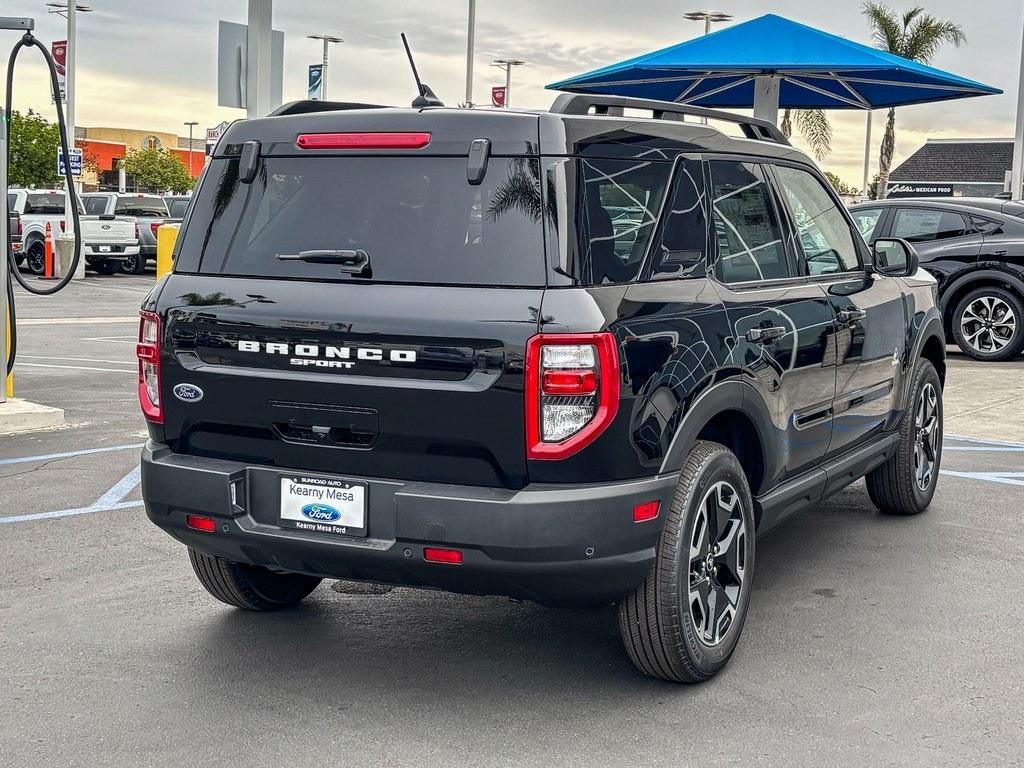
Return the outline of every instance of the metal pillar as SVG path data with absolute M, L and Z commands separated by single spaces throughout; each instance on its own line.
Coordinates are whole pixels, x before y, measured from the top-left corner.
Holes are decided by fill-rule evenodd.
M 1024 182 L 1024 40 L 1022 46 L 1019 78 L 1013 159 L 1011 171 L 1011 199 L 1020 200 L 1022 196 L 1022 182 Z
M 247 60 L 246 73 L 247 118 L 264 117 L 272 111 L 272 0 L 248 0 L 248 23 L 246 53 Z
M 780 86 L 780 77 L 773 75 L 762 75 L 754 78 L 754 96 L 753 111 L 754 117 L 768 121 L 774 125 L 778 124 Z
M 866 135 L 863 174 L 863 183 L 861 192 L 864 199 L 867 199 L 870 179 L 869 172 L 871 148 L 873 113 L 870 109 L 867 110 L 866 125 Z
M 473 80 L 475 37 L 475 26 L 476 4 L 476 0 L 469 0 L 468 17 L 468 28 L 467 47 L 466 70 L 465 103 L 467 107 L 473 107 Z

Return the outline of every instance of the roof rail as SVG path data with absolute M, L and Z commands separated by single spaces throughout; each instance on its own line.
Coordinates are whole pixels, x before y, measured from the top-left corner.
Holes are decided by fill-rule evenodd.
M 336 102 L 316 100 L 298 100 L 283 105 L 271 112 L 268 116 L 279 116 L 303 114 L 322 112 L 367 109 L 387 108 L 386 105 L 346 102 Z
M 651 110 L 655 119 L 674 119 L 670 116 L 682 116 L 689 115 L 738 124 L 747 138 L 789 145 L 789 141 L 777 127 L 768 121 L 743 116 L 728 112 L 672 102 L 599 94 L 574 94 L 566 93 L 558 96 L 549 111 L 552 113 L 570 115 L 588 115 L 592 107 L 597 115 L 622 115 L 624 108 Z

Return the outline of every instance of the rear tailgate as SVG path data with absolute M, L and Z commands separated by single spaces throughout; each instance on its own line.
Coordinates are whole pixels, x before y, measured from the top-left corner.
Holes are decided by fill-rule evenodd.
M 261 168 L 252 184 L 240 183 L 238 155 L 212 160 L 178 246 L 175 269 L 160 294 L 158 306 L 163 323 L 162 385 L 165 439 L 179 452 L 284 467 L 361 476 L 516 488 L 526 484 L 523 367 L 526 341 L 536 333 L 546 273 L 540 215 L 522 195 L 539 197 L 538 163 L 522 155 L 492 156 L 482 184 L 467 182 L 467 153 L 472 140 L 486 134 L 488 120 L 446 121 L 430 115 L 431 146 L 420 152 L 296 152 L 295 137 L 326 116 L 309 114 L 291 130 L 288 117 L 251 122 L 250 135 L 262 136 Z M 336 263 L 310 263 L 295 257 L 310 250 L 364 251 L 370 263 L 364 274 L 350 275 Z M 535 115 L 512 121 L 522 140 L 495 144 L 522 153 L 538 129 Z M 387 115 L 388 130 L 406 130 L 427 120 L 418 114 L 399 113 L 411 126 Z M 291 136 L 291 142 L 274 142 L 270 134 Z
M 136 222 L 133 217 L 115 216 L 81 216 L 80 221 L 82 230 L 81 234 L 83 242 L 88 245 L 99 244 L 133 244 L 137 241 L 136 228 Z

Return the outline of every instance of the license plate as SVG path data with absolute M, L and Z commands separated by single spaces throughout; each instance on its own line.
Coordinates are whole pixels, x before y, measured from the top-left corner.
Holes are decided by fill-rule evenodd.
M 280 522 L 282 526 L 306 531 L 356 536 L 366 536 L 366 484 L 324 478 L 304 476 L 281 477 Z
M 111 246 L 107 245 L 102 245 L 98 247 L 98 251 L 102 253 L 110 253 L 112 249 Z

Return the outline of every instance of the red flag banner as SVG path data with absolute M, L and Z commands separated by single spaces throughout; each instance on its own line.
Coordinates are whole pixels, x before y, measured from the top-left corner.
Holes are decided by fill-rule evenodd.
M 505 107 L 506 103 L 506 96 L 507 94 L 505 86 L 495 86 L 491 88 L 492 106 L 497 107 Z

